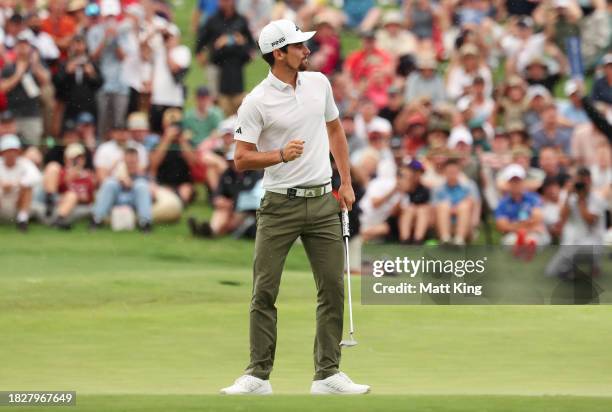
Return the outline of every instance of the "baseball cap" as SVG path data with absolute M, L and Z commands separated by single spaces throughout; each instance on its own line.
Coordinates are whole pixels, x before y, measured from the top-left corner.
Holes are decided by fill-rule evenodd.
M 437 65 L 436 62 L 435 58 L 431 56 L 422 56 L 417 59 L 417 68 L 422 70 L 431 69 L 431 70 L 435 69 Z
M 210 96 L 210 92 L 208 88 L 205 86 L 201 86 L 197 88 L 196 95 L 198 97 L 205 97 Z
M 17 34 L 16 38 L 18 42 L 26 42 L 31 43 L 33 39 L 33 33 L 29 30 L 23 30 Z
M 86 0 L 70 0 L 68 4 L 67 11 L 69 12 L 73 12 L 84 9 L 88 5 L 88 1 Z
M 564 87 L 564 92 L 566 96 L 570 96 L 577 92 L 579 87 L 578 82 L 575 80 L 571 80 L 567 81 Z
M 604 65 L 612 64 L 612 53 L 609 53 L 605 55 L 602 60 L 602 65 L 606 66 Z
M 143 130 L 149 130 L 149 124 L 147 114 L 143 112 L 134 112 L 129 115 L 127 121 L 127 125 L 128 129 L 132 131 Z
M 262 54 L 266 54 L 271 52 L 276 49 L 282 48 L 286 45 L 304 42 L 313 37 L 316 31 L 302 32 L 296 24 L 289 20 L 285 19 L 271 21 L 261 31 L 258 42 Z
M 233 115 L 232 117 L 225 119 L 220 123 L 218 128 L 219 132 L 221 135 L 234 133 L 235 122 L 235 118 Z
M 19 139 L 16 135 L 12 134 L 8 134 L 1 137 L 0 138 L 0 152 L 3 152 L 9 150 L 13 150 L 13 149 L 17 150 L 21 149 L 21 143 Z
M 121 12 L 121 6 L 118 0 L 102 0 L 100 4 L 100 14 L 103 16 L 118 16 Z
M 413 170 L 418 171 L 424 171 L 424 167 L 422 163 L 419 161 L 415 159 L 412 159 L 411 161 L 405 164 L 405 166 Z
M 403 20 L 401 12 L 394 10 L 386 13 L 383 17 L 382 21 L 382 25 L 385 26 L 391 24 L 402 24 Z
M 86 6 L 85 11 L 86 16 L 91 17 L 100 15 L 100 8 L 98 4 L 96 3 L 91 3 Z
M 10 122 L 14 120 L 15 120 L 15 118 L 13 112 L 10 110 L 8 109 L 1 112 L 0 113 L 0 121 L 1 123 Z
M 65 158 L 69 159 L 73 159 L 77 157 L 85 154 L 85 150 L 82 144 L 78 143 L 72 143 L 67 146 L 64 153 Z
M 389 134 L 392 132 L 392 128 L 391 124 L 388 120 L 381 118 L 374 118 L 370 123 L 367 128 L 368 133 L 376 133 Z
M 471 146 L 473 143 L 473 138 L 470 132 L 466 128 L 462 127 L 455 127 L 451 132 L 448 142 L 448 147 L 452 149 L 456 148 L 459 143 L 463 143 Z
M 463 45 L 459 51 L 460 51 L 461 56 L 466 56 L 470 55 L 477 56 L 479 55 L 479 51 L 477 47 L 474 44 L 468 43 L 464 45 Z
M 521 165 L 517 164 L 511 164 L 505 168 L 502 173 L 503 179 L 505 181 L 509 181 L 516 178 L 523 180 L 526 176 L 526 173 L 524 169 Z
M 91 124 L 95 123 L 95 119 L 93 115 L 91 113 L 87 112 L 82 112 L 78 114 L 76 121 L 77 125 L 90 124 Z
M 550 98 L 551 96 L 550 92 L 543 86 L 538 84 L 536 85 L 530 86 L 527 90 L 526 97 L 529 102 L 538 96 L 546 98 Z

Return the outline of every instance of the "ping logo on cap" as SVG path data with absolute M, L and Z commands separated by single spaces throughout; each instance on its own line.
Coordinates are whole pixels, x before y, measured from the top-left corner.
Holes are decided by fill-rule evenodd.
M 271 45 L 273 47 L 282 43 L 286 41 L 286 39 L 284 36 L 272 42 Z

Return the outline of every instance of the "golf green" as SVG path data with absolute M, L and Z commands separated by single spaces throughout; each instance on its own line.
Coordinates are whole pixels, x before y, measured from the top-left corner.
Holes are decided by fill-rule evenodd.
M 10 226 L 0 228 L 3 246 L 0 251 L 0 390 L 77 390 L 78 410 L 288 410 L 310 410 L 320 407 L 336 408 L 345 405 L 364 410 L 560 410 L 612 410 L 612 372 L 610 306 L 355 306 L 358 347 L 343 350 L 342 368 L 356 381 L 372 384 L 373 394 L 359 400 L 283 396 L 249 401 L 212 396 L 239 376 L 248 359 L 248 312 L 252 242 L 230 240 L 197 241 L 188 237 L 184 226 L 159 227 L 152 236 L 103 230 L 89 234 L 82 226 L 69 234 L 34 226 L 28 235 L 17 234 Z M 297 245 L 288 258 L 279 296 L 279 338 L 275 369 L 271 380 L 275 393 L 282 395 L 306 395 L 312 378 L 312 341 L 314 332 L 315 288 L 303 250 Z M 359 278 L 352 281 L 359 302 Z

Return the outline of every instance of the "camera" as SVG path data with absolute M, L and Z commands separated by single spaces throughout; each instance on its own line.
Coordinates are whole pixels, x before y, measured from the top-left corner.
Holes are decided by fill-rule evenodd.
M 579 181 L 574 184 L 574 188 L 576 192 L 584 192 L 586 189 L 586 183 L 584 182 Z

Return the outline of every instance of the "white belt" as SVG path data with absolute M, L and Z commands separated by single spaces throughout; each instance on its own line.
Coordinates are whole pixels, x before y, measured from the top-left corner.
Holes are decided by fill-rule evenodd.
M 304 188 L 275 189 L 266 189 L 267 191 L 279 194 L 285 195 L 291 198 L 294 197 L 302 197 L 306 198 L 319 197 L 331 192 L 332 192 L 332 184 L 330 183 L 324 184 L 326 185 Z

